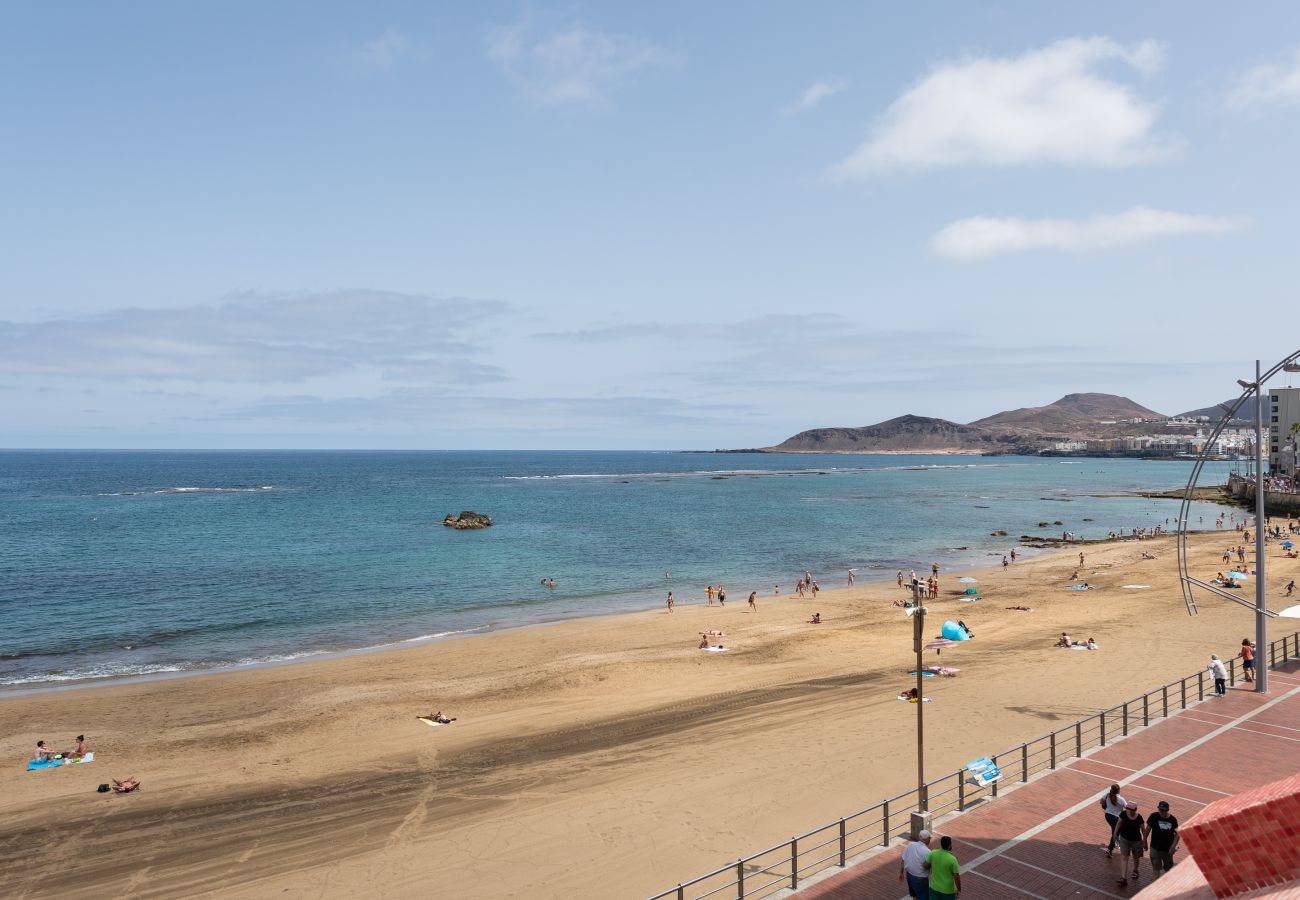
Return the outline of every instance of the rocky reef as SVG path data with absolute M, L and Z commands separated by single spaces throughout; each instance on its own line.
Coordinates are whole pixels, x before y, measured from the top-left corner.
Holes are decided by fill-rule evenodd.
M 471 511 L 463 511 L 458 515 L 448 514 L 444 519 L 442 525 L 460 530 L 480 529 L 492 526 L 494 521 L 487 515 Z

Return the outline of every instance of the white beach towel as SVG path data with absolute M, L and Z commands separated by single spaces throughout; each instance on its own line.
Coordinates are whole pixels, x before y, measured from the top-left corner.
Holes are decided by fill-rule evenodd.
M 1128 584 L 1121 587 L 1128 589 L 1147 589 L 1151 586 L 1140 584 Z

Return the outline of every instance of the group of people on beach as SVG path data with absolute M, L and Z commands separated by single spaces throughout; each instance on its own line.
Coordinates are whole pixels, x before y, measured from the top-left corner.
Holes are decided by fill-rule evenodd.
M 81 762 L 91 755 L 89 744 L 84 733 L 76 736 L 73 748 L 63 751 L 58 751 L 46 746 L 46 741 L 37 740 L 32 759 L 32 763 L 49 763 L 57 761 L 70 762 Z M 122 779 L 110 779 L 111 783 L 102 784 L 97 788 L 100 793 L 131 794 L 140 789 L 141 781 L 133 776 Z
M 90 751 L 86 740 L 85 735 L 78 735 L 75 739 L 75 744 L 71 750 L 59 751 L 46 747 L 45 740 L 38 740 L 33 758 L 33 762 L 45 762 L 55 759 L 61 759 L 80 760 Z

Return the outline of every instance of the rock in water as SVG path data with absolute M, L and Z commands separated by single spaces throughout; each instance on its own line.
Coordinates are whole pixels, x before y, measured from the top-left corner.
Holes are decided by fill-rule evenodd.
M 479 529 L 489 527 L 494 524 L 490 516 L 471 511 L 463 511 L 457 516 L 449 514 L 443 519 L 443 525 L 460 530 L 471 529 Z

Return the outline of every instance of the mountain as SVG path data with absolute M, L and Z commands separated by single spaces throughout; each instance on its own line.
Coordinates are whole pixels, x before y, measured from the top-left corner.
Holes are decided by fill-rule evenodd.
M 1004 411 L 968 424 L 909 414 L 868 426 L 817 428 L 801 432 L 766 450 L 777 452 L 858 452 L 907 451 L 924 452 L 947 451 L 975 453 L 1033 453 L 1058 441 L 1116 437 L 1142 427 L 1128 423 L 1135 419 L 1160 420 L 1166 417 L 1125 397 L 1096 393 L 1075 393 L 1044 406 Z
M 1224 414 L 1224 406 L 1230 407 L 1239 398 L 1235 397 L 1225 401 L 1220 405 L 1216 405 L 1180 413 L 1178 417 L 1193 417 L 1206 416 L 1210 418 L 1211 422 L 1217 422 Z M 1237 412 L 1234 421 L 1253 420 L 1254 411 L 1249 399 L 1243 403 Z
M 884 450 L 946 450 L 979 449 L 994 439 L 986 429 L 957 423 L 942 419 L 910 415 L 905 415 L 873 425 L 856 428 L 821 428 L 800 432 L 770 450 L 790 452 L 876 452 Z
M 998 426 L 1045 431 L 1059 431 L 1087 427 L 1102 421 L 1120 422 L 1135 419 L 1159 420 L 1167 417 L 1142 406 L 1125 397 L 1096 393 L 1077 393 L 1067 395 L 1049 405 L 1001 412 L 972 423 L 977 426 Z

